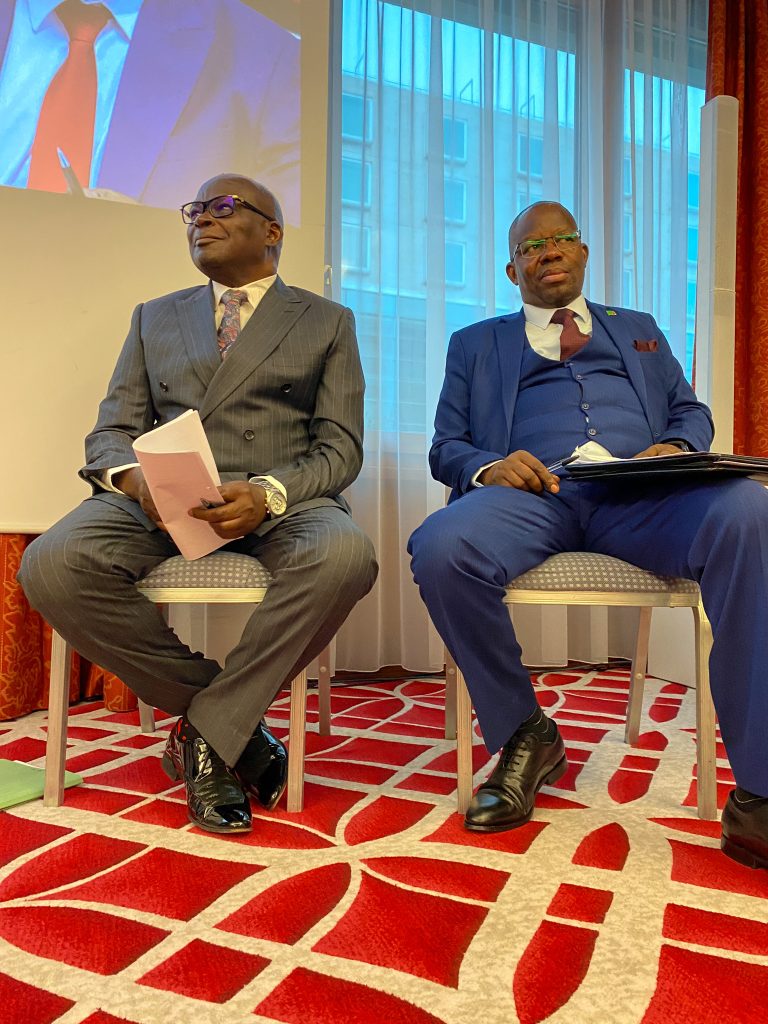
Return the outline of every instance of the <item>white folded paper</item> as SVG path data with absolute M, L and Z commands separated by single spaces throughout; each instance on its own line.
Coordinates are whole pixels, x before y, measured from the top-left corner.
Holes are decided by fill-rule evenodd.
M 140 436 L 134 442 L 133 447 L 151 495 L 162 520 L 183 557 L 190 560 L 196 559 L 221 547 L 230 541 L 218 536 L 209 523 L 189 517 L 189 510 L 209 503 L 214 505 L 223 503 L 218 488 L 221 482 L 212 452 L 197 410 L 189 410 L 177 418 Z

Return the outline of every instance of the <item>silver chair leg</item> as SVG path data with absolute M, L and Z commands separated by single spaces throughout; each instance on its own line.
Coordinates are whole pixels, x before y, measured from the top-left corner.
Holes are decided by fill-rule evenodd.
M 331 659 L 331 648 L 329 644 L 318 656 L 318 695 L 319 723 L 318 727 L 320 735 L 330 735 L 331 731 L 331 675 L 330 671 Z
M 289 729 L 289 746 L 287 800 L 287 809 L 289 813 L 297 813 L 303 809 L 303 797 L 306 717 L 307 680 L 306 670 L 302 670 L 292 681 L 291 686 Z
M 456 667 L 456 723 L 457 745 L 457 789 L 458 813 L 465 814 L 472 797 L 473 768 L 472 755 L 472 707 L 469 693 L 462 672 Z
M 71 647 L 57 632 L 53 630 L 52 641 L 48 717 L 43 802 L 45 806 L 59 806 L 63 802 L 66 749 L 66 739 L 71 658 Z
M 716 741 L 715 711 L 712 699 L 709 681 L 709 660 L 712 644 L 712 629 L 700 600 L 699 606 L 692 609 L 695 627 L 696 667 L 696 730 L 697 752 L 697 806 L 698 816 L 703 819 L 714 820 L 717 816 Z
M 626 723 L 625 728 L 625 741 L 632 746 L 637 742 L 641 718 L 647 666 L 652 607 L 641 607 L 634 654 L 631 666 Z
M 155 733 L 155 716 L 154 707 L 138 699 L 138 705 L 141 733 Z
M 445 673 L 445 720 L 444 727 L 446 739 L 457 739 L 457 677 L 458 667 L 446 647 L 444 651 Z

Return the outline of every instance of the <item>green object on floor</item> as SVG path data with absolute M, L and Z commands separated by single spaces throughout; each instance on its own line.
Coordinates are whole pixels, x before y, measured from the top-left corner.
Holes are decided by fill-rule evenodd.
M 30 801 L 42 796 L 44 785 L 44 769 L 35 767 L 25 763 L 8 760 L 0 759 L 0 809 L 6 808 Z M 65 771 L 64 787 L 69 787 L 82 784 L 83 778 L 79 775 Z

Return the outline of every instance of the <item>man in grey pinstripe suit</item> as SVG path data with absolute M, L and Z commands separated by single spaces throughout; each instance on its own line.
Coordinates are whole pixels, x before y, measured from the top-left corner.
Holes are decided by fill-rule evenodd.
M 372 543 L 352 522 L 342 492 L 361 469 L 364 385 L 351 311 L 302 289 L 287 287 L 276 274 L 284 230 L 280 205 L 268 189 L 252 180 L 228 173 L 203 184 L 195 201 L 183 207 L 192 261 L 211 281 L 139 305 L 93 430 L 86 440 L 86 465 L 80 474 L 92 484 L 95 493 L 29 547 L 18 575 L 32 604 L 83 655 L 119 675 L 142 700 L 180 717 L 170 735 L 164 761 L 167 771 L 184 776 L 190 819 L 210 832 L 243 832 L 251 828 L 249 794 L 267 808 L 275 805 L 286 783 L 286 750 L 265 728 L 261 718 L 282 685 L 326 646 L 355 604 L 372 586 L 377 572 Z M 275 578 L 223 668 L 183 645 L 133 583 L 176 550 L 155 509 L 132 450 L 132 441 L 140 434 L 193 408 L 199 411 L 221 475 L 223 506 L 190 514 L 209 521 L 231 550 L 257 556 Z

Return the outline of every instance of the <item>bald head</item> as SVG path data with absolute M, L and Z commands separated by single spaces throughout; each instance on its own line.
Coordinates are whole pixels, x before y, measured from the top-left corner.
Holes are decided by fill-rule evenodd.
M 510 259 L 506 269 L 508 278 L 520 288 L 522 298 L 525 303 L 543 308 L 559 308 L 567 305 L 581 294 L 589 250 L 580 240 L 577 224 L 571 212 L 558 202 L 539 201 L 522 210 L 512 222 L 509 232 Z M 522 252 L 519 247 L 521 243 L 535 240 L 542 244 Z
M 189 225 L 187 231 L 191 257 L 196 266 L 211 279 L 231 287 L 236 287 L 276 274 L 283 240 L 283 214 L 278 200 L 266 186 L 243 175 L 228 173 L 213 177 L 201 185 L 196 198 L 204 202 L 218 196 L 233 195 L 245 202 L 235 204 L 233 215 L 218 219 L 208 210 L 198 216 L 194 224 Z
M 542 200 L 531 204 L 518 213 L 512 222 L 509 229 L 509 244 L 510 260 L 512 260 L 516 248 L 519 242 L 531 236 L 526 231 L 526 227 L 530 222 L 539 220 L 536 215 L 539 211 L 545 214 L 549 212 L 561 216 L 563 222 L 568 224 L 572 230 L 577 230 L 576 222 L 571 212 L 561 204 L 553 201 Z

